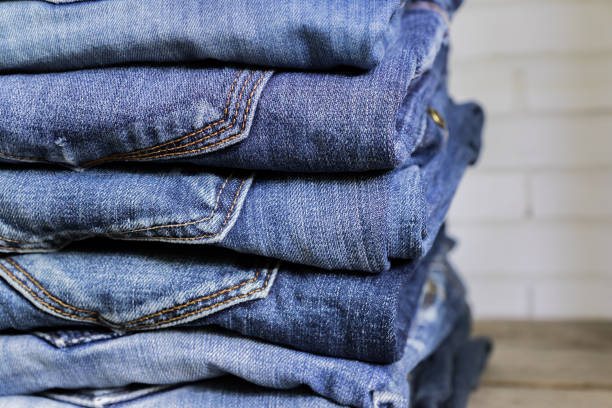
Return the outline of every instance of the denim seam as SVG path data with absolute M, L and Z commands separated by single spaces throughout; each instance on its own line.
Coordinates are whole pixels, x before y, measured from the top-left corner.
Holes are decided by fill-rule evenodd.
M 82 335 L 77 337 L 65 338 L 61 336 L 55 336 L 51 334 L 40 331 L 35 331 L 30 334 L 38 337 L 57 348 L 61 348 L 72 347 L 80 345 L 89 344 L 96 342 L 108 340 L 122 336 L 123 335 L 115 332 L 105 334 Z
M 166 157 L 185 155 L 192 153 L 196 153 L 210 149 L 239 137 L 245 132 L 247 121 L 253 97 L 262 80 L 269 71 L 264 71 L 260 76 L 251 91 L 249 97 L 243 118 L 240 132 L 229 136 L 214 143 L 190 150 L 178 152 L 167 153 L 149 156 L 145 155 L 124 158 L 127 160 L 141 161 L 158 159 Z M 204 137 L 177 147 L 173 148 L 174 150 L 190 146 L 201 142 L 216 134 Z M 232 124 L 219 131 L 225 131 L 232 128 L 236 123 L 232 123 Z M 159 152 L 171 150 L 172 149 L 166 149 Z
M 231 124 L 208 135 L 194 141 L 189 142 L 182 145 L 161 149 L 171 144 L 178 143 L 193 136 L 198 135 L 205 131 L 228 121 L 229 117 L 229 109 L 232 97 L 236 87 L 237 82 L 244 70 L 244 68 L 237 73 L 232 84 L 228 95 L 223 117 L 213 122 L 206 125 L 198 130 L 163 143 L 153 146 L 132 151 L 132 152 L 112 154 L 102 158 L 91 160 L 80 165 L 83 167 L 90 167 L 105 162 L 115 160 L 152 160 L 167 156 L 182 155 L 215 147 L 224 142 L 229 141 L 243 134 L 246 127 L 246 122 L 254 94 L 265 76 L 270 71 L 264 71 L 259 78 L 251 90 L 249 97 L 240 132 L 209 146 L 184 152 L 176 152 L 172 154 L 167 154 L 159 155 L 159 153 L 181 149 L 201 142 L 211 138 L 233 128 L 236 124 L 243 94 L 247 84 L 251 78 L 255 71 L 251 70 L 242 87 L 236 106 L 235 114 Z M 52 164 L 53 162 L 45 159 L 25 156 L 18 156 L 0 152 L 0 156 L 6 157 L 10 159 L 35 161 Z
M 178 146 L 170 147 L 156 151 L 142 152 L 138 151 L 111 156 L 93 161 L 84 163 L 82 167 L 87 167 L 101 162 L 115 159 L 118 160 L 127 160 L 140 161 L 153 160 L 167 157 L 185 155 L 210 149 L 239 137 L 245 132 L 247 122 L 254 95 L 263 79 L 269 71 L 265 71 L 261 74 L 256 82 L 251 89 L 242 120 L 240 131 L 234 135 L 230 135 L 214 143 L 197 148 L 185 151 L 172 151 L 186 148 L 200 143 L 213 137 L 223 133 L 233 128 L 238 120 L 238 115 L 243 94 L 247 84 L 254 73 L 252 70 L 244 83 L 241 89 L 236 106 L 235 115 L 230 124 L 216 131 L 211 134 Z M 172 143 L 177 143 L 202 132 L 198 131 L 158 146 L 144 150 L 158 149 Z M 229 118 L 225 118 L 221 123 L 225 122 Z
M 220 290 L 214 293 L 197 298 L 179 305 L 163 309 L 157 312 L 135 319 L 126 322 L 114 323 L 100 318 L 99 312 L 74 307 L 52 295 L 37 281 L 19 265 L 12 259 L 6 257 L 6 261 L 10 263 L 13 267 L 22 273 L 49 298 L 62 306 L 83 313 L 95 316 L 82 316 L 72 313 L 66 312 L 53 306 L 44 300 L 10 271 L 7 267 L 0 263 L 0 268 L 13 280 L 17 283 L 33 297 L 39 303 L 59 314 L 79 320 L 92 321 L 102 325 L 124 330 L 134 330 L 153 327 L 189 317 L 199 313 L 217 308 L 233 301 L 247 297 L 266 289 L 269 283 L 273 270 L 269 268 L 264 282 L 262 287 L 254 289 L 245 294 L 235 296 L 208 306 L 180 315 L 152 323 L 126 327 L 134 324 L 160 316 L 164 314 L 179 310 L 198 303 L 236 290 L 256 281 L 260 278 L 263 268 L 257 269 L 253 277 L 232 286 Z
M 177 320 L 181 320 L 200 313 L 212 309 L 213 307 L 218 307 L 224 305 L 233 301 L 248 297 L 256 293 L 266 290 L 270 281 L 272 273 L 275 269 L 269 268 L 264 282 L 262 287 L 254 289 L 245 294 L 235 296 L 224 301 L 220 302 L 212 306 L 207 306 L 203 308 L 187 313 L 183 315 L 177 316 L 158 322 L 153 323 L 134 326 L 130 328 L 130 330 L 143 329 L 153 327 L 158 325 L 172 322 Z
M 172 224 L 158 225 L 150 227 L 122 231 L 106 232 L 100 235 L 112 237 L 114 235 L 127 234 L 165 228 L 177 228 L 196 224 L 210 220 L 214 215 L 217 210 L 221 195 L 231 177 L 231 175 L 226 178 L 226 179 L 217 193 L 215 206 L 209 216 L 196 220 L 178 224 Z M 220 228 L 216 233 L 192 238 L 194 239 L 211 238 L 220 234 L 234 212 L 235 206 L 245 182 L 246 182 L 247 178 L 243 178 L 241 183 L 235 193 L 232 204 Z M 52 238 L 47 240 L 35 241 L 21 241 L 9 239 L 0 236 L 0 240 L 17 243 L 26 244 L 26 245 L 31 244 L 43 243 L 47 241 L 51 241 L 57 238 Z M 179 237 L 171 237 L 157 236 L 147 237 L 141 237 L 125 238 L 128 239 L 156 238 L 161 239 L 183 239 Z M 24 248 L 18 247 L 10 247 L 0 244 L 0 249 L 11 250 L 19 250 Z M 25 248 L 27 249 L 37 249 L 35 248 Z M 40 248 L 44 249 L 48 248 Z
M 202 128 L 194 132 L 166 142 L 147 148 L 141 149 L 126 153 L 118 154 L 112 154 L 102 158 L 89 161 L 81 165 L 84 167 L 90 166 L 98 163 L 104 161 L 112 160 L 118 156 L 133 154 L 166 146 L 166 145 L 179 142 L 187 138 L 205 131 L 226 121 L 228 116 L 228 111 L 233 93 L 237 82 L 244 69 L 241 69 L 237 74 L 231 86 L 228 96 L 224 113 L 224 117 L 206 125 Z M 46 163 L 53 163 L 45 159 L 25 156 L 10 155 L 12 154 L 0 152 L 0 156 L 6 157 L 10 159 L 36 161 Z
M 81 165 L 84 167 L 88 167 L 108 161 L 113 160 L 120 160 L 130 156 L 138 156 L 155 154 L 155 150 L 165 147 L 174 143 L 178 143 L 188 138 L 199 134 L 215 126 L 225 123 L 229 118 L 229 108 L 235 87 L 240 76 L 244 70 L 240 70 L 236 76 L 233 82 L 228 95 L 223 117 L 213 122 L 206 125 L 202 128 L 179 137 L 147 148 L 138 149 L 130 152 L 113 154 L 97 159 L 86 162 Z M 236 111 L 235 115 L 237 116 L 243 91 L 254 72 L 250 71 L 250 74 L 244 82 L 242 87 L 240 96 L 236 106 Z M 207 136 L 207 138 L 214 136 L 214 132 L 213 135 Z
M 144 241 L 159 240 L 191 241 L 195 240 L 212 238 L 222 233 L 225 227 L 231 218 L 233 214 L 242 189 L 247 179 L 244 178 L 238 188 L 231 206 L 224 220 L 219 229 L 216 233 L 210 234 L 206 234 L 198 236 L 190 237 L 177 237 L 155 236 L 150 236 L 127 238 L 125 239 L 131 239 Z
M 212 123 L 211 123 L 196 131 L 172 140 L 156 145 L 147 148 L 143 148 L 139 149 L 129 152 L 121 154 L 133 154 L 142 153 L 159 148 L 161 148 L 173 143 L 177 143 L 189 137 L 202 132 L 220 124 L 228 120 L 229 108 L 234 90 L 238 80 L 240 76 L 244 70 L 240 70 L 237 74 L 232 84 L 228 95 L 223 117 Z
M 34 161 L 44 163 L 53 163 L 51 162 L 50 162 L 45 159 L 33 157 L 25 156 L 12 155 L 7 153 L 0 152 L 0 156 L 5 157 L 10 159 L 19 160 Z
M 137 159 L 156 159 L 161 153 L 179 150 L 209 139 L 222 133 L 234 127 L 236 124 L 245 89 L 254 72 L 252 70 L 245 80 L 241 88 L 236 105 L 234 115 L 230 124 L 222 128 L 217 130 L 209 135 L 204 136 L 200 138 L 183 144 L 178 146 L 168 147 L 164 149 L 155 148 L 154 151 L 140 154 L 135 152 L 123 154 L 121 158 L 128 159 L 132 158 Z M 255 88 L 254 86 L 251 91 L 249 100 L 248 101 L 248 105 L 250 105 Z M 193 133 L 185 138 L 199 134 L 200 132 Z M 185 139 L 184 137 L 174 142 L 177 143 Z

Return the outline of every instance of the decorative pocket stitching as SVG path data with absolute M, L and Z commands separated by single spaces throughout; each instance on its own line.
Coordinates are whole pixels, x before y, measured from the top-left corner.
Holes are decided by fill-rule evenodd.
M 196 153 L 210 149 L 239 137 L 244 133 L 254 94 L 265 76 L 270 71 L 264 71 L 260 76 L 251 90 L 242 119 L 242 123 L 239 132 L 233 135 L 230 135 L 218 141 L 211 144 L 185 151 L 177 151 L 171 152 L 169 151 L 183 149 L 198 144 L 206 140 L 233 128 L 236 124 L 240 102 L 244 88 L 252 73 L 249 76 L 243 85 L 236 108 L 236 112 L 230 124 L 223 128 L 216 131 L 211 134 L 181 145 L 152 152 L 143 154 L 137 154 L 133 155 L 129 153 L 121 156 L 120 160 L 125 160 L 142 161 L 158 159 L 167 157 L 185 155 L 192 153 Z M 84 166 L 89 165 L 87 162 Z
M 223 123 L 228 119 L 230 103 L 238 80 L 244 70 L 240 70 L 237 74 L 232 83 L 227 99 L 223 117 L 213 122 L 206 125 L 200 129 L 190 133 L 154 146 L 135 150 L 131 152 L 113 154 L 97 159 L 89 161 L 83 164 L 84 167 L 92 166 L 99 163 L 116 159 L 120 160 L 123 156 L 143 153 L 152 150 L 164 147 L 171 144 L 180 142 L 192 136 L 203 132 L 213 127 Z
M 216 196 L 215 205 L 211 212 L 208 216 L 192 221 L 181 223 L 156 225 L 150 227 L 140 228 L 122 231 L 113 231 L 99 234 L 99 236 L 105 236 L 117 239 L 134 240 L 145 240 L 149 239 L 154 240 L 158 239 L 181 240 L 195 240 L 199 239 L 212 238 L 222 233 L 224 228 L 227 224 L 233 213 L 241 192 L 248 177 L 243 178 L 234 195 L 234 199 L 222 224 L 216 233 L 203 235 L 195 237 L 182 238 L 178 237 L 155 236 L 133 237 L 124 238 L 112 237 L 115 235 L 128 234 L 166 228 L 176 228 L 193 225 L 210 220 L 218 209 L 221 195 L 233 174 L 230 174 L 226 179 L 218 191 Z M 34 241 L 23 241 L 11 239 L 0 236 L 0 240 L 20 244 L 27 244 L 25 245 L 44 243 L 53 239 Z M 20 250 L 25 249 L 20 247 L 11 247 L 0 244 L 0 248 L 7 250 Z M 62 248 L 61 246 L 53 248 L 40 248 L 45 250 Z M 87 238 L 87 236 L 78 238 L 81 239 Z M 26 248 L 29 249 L 38 249 L 36 248 Z
M 279 267 L 267 268 L 267 273 L 261 287 L 253 289 L 245 294 L 241 294 L 195 310 L 187 311 L 181 314 L 150 323 L 142 324 L 135 324 L 171 313 L 219 296 L 230 293 L 258 280 L 264 268 L 257 269 L 253 277 L 229 287 L 221 289 L 214 293 L 202 296 L 179 305 L 174 306 L 125 322 L 112 322 L 105 319 L 96 311 L 75 307 L 51 294 L 44 287 L 13 259 L 5 258 L 8 263 L 23 275 L 40 290 L 41 296 L 16 276 L 4 265 L 0 263 L 0 267 L 10 278 L 27 292 L 39 304 L 46 308 L 69 318 L 77 320 L 96 323 L 113 329 L 129 331 L 152 328 L 160 325 L 182 320 L 194 315 L 217 308 L 233 301 L 244 298 L 267 289 L 273 272 Z M 59 307 L 72 310 L 72 312 L 62 311 Z M 56 303 L 57 308 L 49 302 Z M 48 301 L 41 297 L 47 297 Z
M 51 162 L 50 162 L 45 159 L 33 157 L 25 156 L 12 155 L 7 153 L 4 153 L 0 152 L 0 157 L 5 157 L 9 159 L 19 160 L 32 161 L 44 163 L 53 163 Z
M 162 149 L 167 146 L 181 142 L 192 137 L 200 134 L 216 126 L 221 125 L 229 120 L 229 109 L 232 97 L 235 90 L 237 82 L 244 70 L 242 69 L 237 74 L 232 83 L 227 99 L 223 117 L 193 132 L 151 147 L 135 150 L 131 152 L 111 154 L 102 158 L 91 160 L 81 164 L 82 167 L 89 167 L 110 161 L 129 160 L 139 161 L 156 159 L 168 156 L 184 155 L 205 150 L 212 148 L 241 136 L 244 132 L 253 97 L 262 80 L 269 71 L 264 71 L 251 89 L 243 118 L 243 122 L 239 133 L 227 137 L 210 145 L 188 151 L 161 154 L 161 153 L 185 148 L 202 142 L 220 134 L 234 127 L 237 121 L 242 98 L 245 88 L 255 71 L 251 70 L 243 84 L 236 105 L 236 111 L 231 123 L 223 128 L 216 131 L 211 134 L 181 145 Z M 55 163 L 42 158 L 14 155 L 6 153 L 0 152 L 0 157 L 5 157 L 9 159 L 32 161 L 50 164 Z
M 87 162 L 82 164 L 83 167 L 90 167 L 94 165 L 113 160 L 140 161 L 152 160 L 166 157 L 184 155 L 209 149 L 239 137 L 244 133 L 254 94 L 260 85 L 263 79 L 269 71 L 264 71 L 259 77 L 251 89 L 246 105 L 245 111 L 243 115 L 240 130 L 237 134 L 230 135 L 214 143 L 190 150 L 184 151 L 178 151 L 205 141 L 221 134 L 231 129 L 236 125 L 245 89 L 255 71 L 250 71 L 242 86 L 236 103 L 234 116 L 229 124 L 217 130 L 210 134 L 182 144 L 170 147 L 165 146 L 178 143 L 197 135 L 215 126 L 223 124 L 229 120 L 229 108 L 232 94 L 234 90 L 239 74 L 236 78 L 229 95 L 224 113 L 224 117 L 214 123 L 196 131 L 167 142 L 158 145 L 143 149 L 136 150 L 132 152 L 110 155 L 103 158 Z

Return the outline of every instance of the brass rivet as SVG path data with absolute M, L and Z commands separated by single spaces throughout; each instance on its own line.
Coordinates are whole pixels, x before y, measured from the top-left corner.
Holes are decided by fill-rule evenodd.
M 445 121 L 440 114 L 440 113 L 431 107 L 428 107 L 427 111 L 428 113 L 436 124 L 441 128 L 445 130 L 446 128 L 446 123 Z

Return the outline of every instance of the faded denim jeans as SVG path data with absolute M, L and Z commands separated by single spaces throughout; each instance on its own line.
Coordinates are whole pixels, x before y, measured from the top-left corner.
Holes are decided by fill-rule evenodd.
M 0 253 L 56 251 L 71 242 L 95 236 L 124 240 L 137 240 L 185 244 L 212 244 L 244 253 L 254 254 L 329 269 L 346 269 L 379 272 L 390 268 L 390 259 L 417 259 L 429 250 L 442 223 L 464 169 L 476 159 L 479 149 L 483 115 L 477 104 L 455 105 L 442 88 L 431 101 L 437 112 L 446 112 L 446 123 L 427 118 L 427 147 L 420 156 L 421 161 L 393 172 L 344 175 L 318 175 L 262 173 L 252 174 L 219 170 L 206 170 L 199 167 L 166 168 L 155 166 L 96 168 L 81 172 L 44 167 L 0 166 Z
M 213 62 L 201 62 L 188 65 L 124 66 L 41 74 L 0 75 L 0 161 L 62 165 L 79 169 L 115 162 L 149 163 L 176 162 L 232 168 L 302 172 L 337 172 L 393 169 L 411 165 L 428 145 L 428 111 L 432 108 L 446 116 L 441 106 L 431 105 L 432 96 L 445 84 L 448 22 L 435 8 L 408 8 L 401 18 L 401 38 L 392 44 L 379 65 L 369 72 L 345 70 L 330 72 L 276 71 L 250 67 L 221 65 Z M 104 0 L 82 4 L 124 4 L 130 1 Z
M 176 62 L 210 59 L 267 66 L 320 69 L 341 66 L 371 68 L 379 63 L 401 32 L 401 18 L 406 9 L 423 4 L 431 7 L 431 3 L 393 0 L 277 0 L 272 8 L 267 0 L 218 0 L 213 2 L 190 0 L 171 2 L 160 0 L 50 0 L 46 1 L 0 1 L 0 71 L 18 71 L 65 70 L 137 62 Z M 458 0 L 437 0 L 440 12 L 451 13 L 458 5 Z
M 28 334 L 8 333 L 0 336 L 0 395 L 31 394 L 58 388 L 71 389 L 121 387 L 136 383 L 155 385 L 176 384 L 214 378 L 230 374 L 257 385 L 280 390 L 306 386 L 316 393 L 340 404 L 362 407 L 405 407 L 410 399 L 410 384 L 405 378 L 447 336 L 466 308 L 463 286 L 447 262 L 439 262 L 432 268 L 420 301 L 420 307 L 410 327 L 402 358 L 395 363 L 383 365 L 312 354 L 240 336 L 217 328 L 177 328 L 126 334 L 90 330 L 42 330 Z

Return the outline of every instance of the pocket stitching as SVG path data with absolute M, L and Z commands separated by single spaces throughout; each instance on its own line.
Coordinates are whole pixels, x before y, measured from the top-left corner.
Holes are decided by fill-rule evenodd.
M 80 312 L 94 315 L 94 317 L 86 316 L 81 316 L 63 311 L 53 306 L 46 302 L 24 283 L 12 273 L 7 267 L 0 263 L 0 268 L 10 277 L 30 294 L 39 303 L 52 310 L 63 315 L 79 320 L 95 322 L 102 325 L 127 331 L 153 327 L 178 320 L 181 320 L 199 313 L 220 307 L 230 302 L 250 296 L 266 289 L 269 283 L 272 273 L 274 269 L 269 268 L 265 279 L 263 285 L 259 288 L 254 289 L 245 294 L 235 296 L 208 306 L 180 315 L 156 322 L 128 327 L 128 326 L 178 310 L 238 289 L 244 286 L 254 282 L 260 277 L 261 273 L 264 268 L 257 269 L 254 276 L 233 286 L 222 289 L 212 294 L 206 295 L 175 306 L 169 307 L 142 317 L 125 322 L 116 323 L 104 320 L 100 316 L 99 312 L 74 307 L 52 295 L 22 267 L 18 263 L 12 259 L 6 258 L 7 261 L 26 276 L 29 280 L 42 290 L 48 297 L 61 305 Z
M 253 96 L 265 76 L 270 71 L 264 71 L 260 76 L 251 91 L 243 117 L 240 131 L 236 134 L 228 136 L 225 138 L 214 143 L 190 150 L 186 151 L 176 152 L 161 154 L 155 154 L 159 152 L 141 155 L 134 155 L 134 157 L 129 156 L 118 158 L 118 160 L 124 159 L 127 160 L 140 161 L 153 160 L 173 156 L 185 155 L 210 149 L 239 137 L 243 134 L 246 128 L 247 118 L 250 111 Z M 160 152 L 179 149 L 194 145 L 199 143 L 232 128 L 236 124 L 233 121 L 232 124 L 209 135 L 188 143 L 159 151 Z
M 217 193 L 215 206 L 209 216 L 196 220 L 178 224 L 168 224 L 122 231 L 108 232 L 100 234 L 98 235 L 112 237 L 114 235 L 126 234 L 164 228 L 174 228 L 192 225 L 210 220 L 214 215 L 217 210 L 221 195 L 232 175 L 231 173 L 225 180 Z M 245 182 L 248 178 L 244 177 L 234 196 L 234 199 L 226 217 L 219 230 L 215 233 L 197 237 L 193 239 L 211 238 L 219 235 L 233 214 L 234 208 Z M 10 239 L 0 236 L 0 240 L 17 243 L 26 244 L 26 245 L 31 244 L 43 243 L 54 239 L 41 240 L 39 241 L 22 241 Z M 11 247 L 0 244 L 0 248 L 7 250 L 19 250 L 25 248 L 17 247 Z M 175 239 L 182 239 L 179 237 L 170 237 L 158 236 L 146 237 L 146 236 L 142 238 Z M 124 239 L 142 240 L 138 236 L 131 238 L 126 238 Z M 58 247 L 49 249 L 57 249 L 61 247 Z M 37 249 L 35 248 L 26 248 L 29 249 Z M 39 248 L 42 249 L 47 249 L 49 248 Z
M 183 145 L 151 152 L 171 144 L 180 142 L 188 138 L 199 134 L 215 126 L 222 124 L 228 120 L 229 108 L 238 79 L 245 69 L 241 69 L 233 80 L 227 99 L 226 106 L 224 110 L 224 117 L 206 125 L 202 128 L 183 136 L 149 147 L 135 150 L 130 152 L 113 154 L 97 159 L 88 161 L 80 165 L 83 167 L 88 167 L 109 161 L 118 160 L 150 160 L 159 158 L 156 153 L 184 148 L 201 142 L 210 138 L 218 135 L 232 128 L 236 122 L 240 104 L 237 104 L 235 116 L 230 126 L 221 129 L 209 135 Z M 270 71 L 264 71 L 252 89 L 247 104 L 246 112 L 243 116 L 243 122 L 240 133 L 229 137 L 205 148 L 211 148 L 240 136 L 244 131 L 248 114 L 254 93 L 259 86 L 263 77 Z M 43 163 L 54 164 L 54 162 L 41 158 L 14 155 L 6 153 L 0 152 L 0 156 L 11 159 L 20 160 L 34 161 Z M 241 100 L 244 88 L 255 71 L 251 70 L 242 88 L 240 99 Z M 177 155 L 188 154 L 194 150 L 185 152 L 178 152 L 169 155 Z M 206 150 L 204 149 L 195 149 L 195 151 Z M 162 158 L 167 155 L 161 155 Z
M 126 159 L 135 158 L 145 160 L 143 159 L 157 158 L 160 153 L 176 150 L 190 146 L 218 135 L 234 127 L 237 121 L 240 108 L 245 89 L 254 72 L 255 71 L 251 71 L 242 85 L 236 104 L 234 116 L 230 124 L 208 135 L 196 140 L 178 146 L 170 147 L 163 149 L 155 148 L 147 149 L 149 150 L 153 149 L 154 151 L 141 154 L 137 152 L 129 152 L 121 155 L 118 159 Z M 197 131 L 170 143 L 177 143 L 190 137 L 201 133 L 201 131 Z M 248 104 L 249 106 L 250 104 L 255 87 L 254 87 L 251 92 Z M 228 118 L 225 118 L 221 123 L 226 122 Z M 88 162 L 83 165 L 86 166 Z
M 130 152 L 113 154 L 97 159 L 86 162 L 81 165 L 84 167 L 88 167 L 108 161 L 115 160 L 113 159 L 120 160 L 125 156 L 144 154 L 151 154 L 144 152 L 161 148 L 171 144 L 180 142 L 190 137 L 201 133 L 211 128 L 227 121 L 229 112 L 229 108 L 235 87 L 240 76 L 245 71 L 242 68 L 237 74 L 231 86 L 227 99 L 226 106 L 224 110 L 224 116 L 212 123 L 210 123 L 195 131 L 171 140 L 152 146 L 135 150 Z M 247 81 L 245 81 L 244 87 Z

